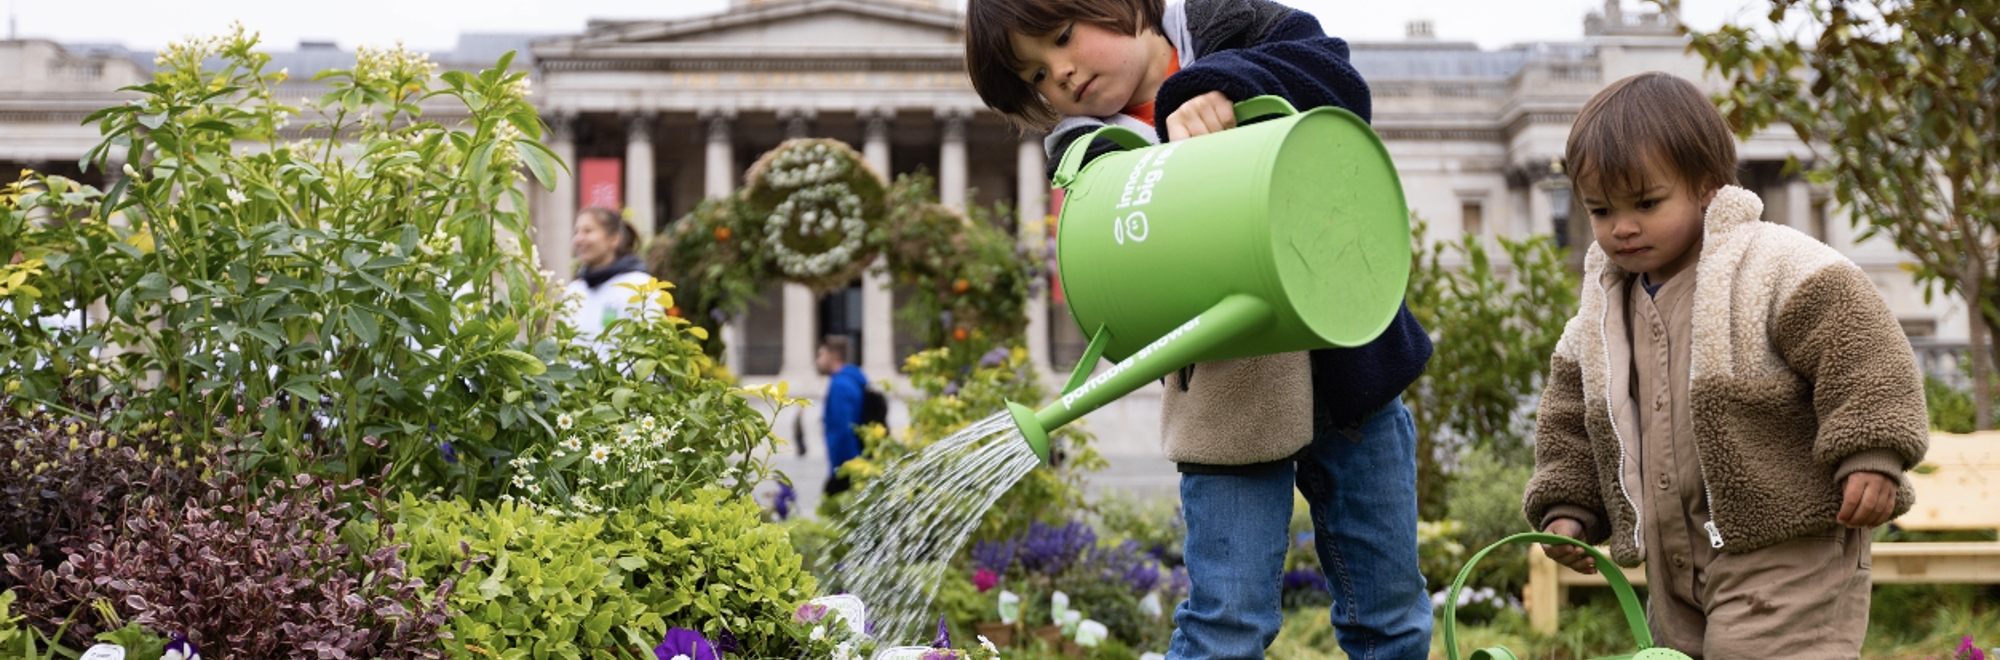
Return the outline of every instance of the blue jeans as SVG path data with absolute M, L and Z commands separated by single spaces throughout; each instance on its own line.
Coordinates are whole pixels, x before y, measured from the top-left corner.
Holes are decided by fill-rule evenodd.
M 1330 613 L 1340 647 L 1355 660 L 1398 660 L 1427 658 L 1432 630 L 1431 604 L 1418 565 L 1415 430 L 1407 409 L 1397 400 L 1372 413 L 1359 428 L 1320 431 L 1299 461 L 1279 464 L 1253 475 L 1184 474 L 1180 485 L 1187 530 L 1184 553 L 1191 584 L 1190 597 L 1177 607 L 1169 660 L 1261 659 L 1281 627 L 1280 585 L 1284 559 L 1291 540 L 1288 530 L 1295 486 L 1310 506 L 1316 550 L 1334 600 Z

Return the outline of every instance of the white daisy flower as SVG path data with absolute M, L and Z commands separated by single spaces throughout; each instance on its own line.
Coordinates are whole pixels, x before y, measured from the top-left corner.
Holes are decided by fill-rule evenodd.
M 524 488 L 527 484 L 527 483 L 523 475 L 516 474 L 512 479 L 512 484 L 517 488 Z
M 571 429 L 574 423 L 574 419 L 567 413 L 562 413 L 557 416 L 556 423 L 560 429 L 567 430 Z
M 590 460 L 597 464 L 602 465 L 607 461 L 611 454 L 611 449 L 602 444 L 594 445 L 589 455 Z
M 647 415 L 642 418 L 639 422 L 639 425 L 642 430 L 649 432 L 656 428 L 656 422 L 653 416 Z
M 563 440 L 560 445 L 565 451 L 576 452 L 582 450 L 582 444 L 579 438 L 573 436 Z
M 982 647 L 991 653 L 998 654 L 999 652 L 998 648 L 984 635 L 978 635 L 977 637 Z

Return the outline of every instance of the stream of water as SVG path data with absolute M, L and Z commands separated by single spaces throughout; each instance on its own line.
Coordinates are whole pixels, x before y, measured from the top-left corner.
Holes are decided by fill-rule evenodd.
M 928 608 L 951 560 L 995 501 L 1040 462 L 1009 416 L 1003 410 L 890 465 L 846 504 L 850 512 L 820 565 L 834 567 L 822 590 L 827 593 L 849 592 L 865 602 L 875 637 L 888 645 L 929 641 L 937 615 Z

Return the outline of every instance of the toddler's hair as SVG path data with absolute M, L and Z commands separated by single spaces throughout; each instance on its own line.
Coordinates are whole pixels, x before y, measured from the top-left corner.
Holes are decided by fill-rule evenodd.
M 985 104 L 1021 126 L 1046 131 L 1061 118 L 1018 73 L 1023 65 L 1015 56 L 1010 34 L 1034 37 L 1053 33 L 1072 21 L 1092 24 L 1114 32 L 1136 36 L 1147 30 L 1163 34 L 1164 0 L 970 0 L 966 10 L 965 62 L 973 86 Z
M 1593 96 L 1580 111 L 1572 127 L 1565 151 L 1565 167 L 1577 188 L 1615 197 L 1629 196 L 1648 186 L 1649 167 L 1656 165 L 1668 168 L 1668 172 L 1649 172 L 1654 176 L 1675 175 L 1699 197 L 1723 186 L 1737 184 L 1735 139 L 1730 127 L 1703 91 L 1685 79 L 1662 72 L 1647 72 L 1620 79 Z

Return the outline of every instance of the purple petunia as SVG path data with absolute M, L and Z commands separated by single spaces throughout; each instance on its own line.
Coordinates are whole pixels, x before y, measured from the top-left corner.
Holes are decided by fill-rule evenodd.
M 657 660 L 718 660 L 719 657 L 715 646 L 699 633 L 689 629 L 676 627 L 669 630 L 662 641 L 654 650 Z
M 971 557 L 976 568 L 1004 575 L 1012 565 L 1015 557 L 1015 542 L 1011 540 L 982 542 L 976 543 L 971 551 Z
M 979 593 L 983 593 L 998 585 L 999 580 L 999 576 L 988 570 L 981 568 L 976 571 L 974 577 L 974 585 Z
M 1303 590 L 1309 590 L 1324 593 L 1330 592 L 1328 583 L 1324 575 L 1319 571 L 1310 569 L 1299 569 L 1283 573 L 1281 587 L 1284 592 L 1291 592 Z
M 989 368 L 996 367 L 1003 363 L 1010 355 L 1010 350 L 1005 347 L 996 347 L 982 356 L 977 364 L 982 368 Z

